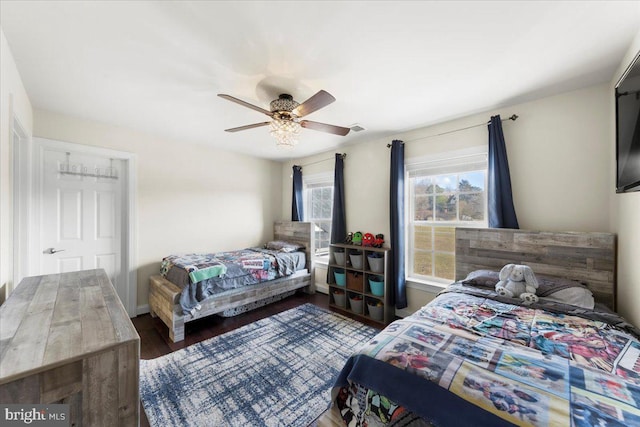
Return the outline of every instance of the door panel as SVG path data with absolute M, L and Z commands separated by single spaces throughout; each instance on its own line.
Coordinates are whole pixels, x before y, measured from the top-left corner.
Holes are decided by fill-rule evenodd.
M 82 191 L 78 190 L 57 190 L 58 199 L 57 203 L 59 208 L 57 229 L 58 228 L 59 241 L 72 240 L 82 240 L 82 212 L 83 208 Z
M 41 264 L 40 274 L 49 274 L 99 268 L 104 268 L 122 300 L 127 301 L 122 269 L 122 232 L 123 180 L 95 176 L 107 173 L 108 168 L 120 169 L 123 162 L 103 157 L 79 153 L 71 153 L 43 147 L 42 163 L 41 202 Z
M 95 193 L 96 202 L 95 200 L 97 218 L 96 216 L 96 224 L 95 235 L 96 239 L 111 239 L 115 237 L 115 215 L 114 215 L 116 203 L 115 199 L 115 195 L 113 191 L 99 191 Z
M 95 262 L 96 268 L 103 268 L 106 272 L 109 277 L 114 277 L 116 270 L 116 256 L 115 252 L 110 254 L 104 254 L 96 255 Z
M 56 273 L 61 273 L 72 272 L 76 271 L 83 270 L 82 263 L 82 257 L 61 257 L 57 259 L 57 268 Z M 49 274 L 48 272 L 44 274 Z

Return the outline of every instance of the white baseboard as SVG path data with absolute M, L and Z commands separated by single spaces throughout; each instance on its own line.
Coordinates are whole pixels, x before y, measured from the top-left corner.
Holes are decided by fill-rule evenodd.
M 315 284 L 316 286 L 316 291 L 320 293 L 327 294 L 327 296 L 329 292 L 329 288 L 327 284 L 325 283 L 316 282 Z
M 150 309 L 148 304 L 144 304 L 146 305 L 141 305 L 137 306 L 136 311 L 136 315 L 141 315 L 146 314 L 150 312 Z

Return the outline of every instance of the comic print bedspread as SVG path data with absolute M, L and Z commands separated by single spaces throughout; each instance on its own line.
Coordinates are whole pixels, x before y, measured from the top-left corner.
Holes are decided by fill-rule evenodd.
M 459 290 L 440 294 L 435 300 L 409 317 L 392 323 L 348 360 L 332 391 L 333 408 L 349 426 L 416 425 L 456 426 L 460 425 L 610 426 L 640 426 L 640 342 L 632 326 L 624 329 L 602 321 L 540 308 L 509 304 Z M 619 317 L 615 324 L 628 325 Z
M 199 302 L 212 295 L 219 294 L 230 290 L 263 282 L 290 275 L 301 269 L 305 268 L 305 252 L 295 252 L 287 253 L 260 248 L 248 248 L 246 249 L 210 254 L 197 254 L 171 255 L 164 258 L 161 265 L 161 273 L 163 277 L 182 288 L 180 303 L 184 314 L 192 313 L 199 308 Z

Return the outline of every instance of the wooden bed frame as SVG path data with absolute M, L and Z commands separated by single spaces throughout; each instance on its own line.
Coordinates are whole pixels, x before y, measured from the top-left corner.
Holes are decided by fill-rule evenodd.
M 487 269 L 498 271 L 505 265 L 510 263 L 530 265 L 535 273 L 556 276 L 579 281 L 586 284 L 593 294 L 596 302 L 601 303 L 615 311 L 616 307 L 616 235 L 609 233 L 572 232 L 548 232 L 502 229 L 456 228 L 456 280 L 463 280 L 472 270 Z
M 180 304 L 181 289 L 160 275 L 151 276 L 149 286 L 149 306 L 152 317 L 159 317 L 168 326 L 170 341 L 177 342 L 184 340 L 185 328 L 185 323 L 204 317 L 268 298 L 301 288 L 308 293 L 315 293 L 313 255 L 315 251 L 314 244 L 314 224 L 309 222 L 277 221 L 274 225 L 274 240 L 282 240 L 300 244 L 305 247 L 307 267 L 307 273 L 300 273 L 232 291 L 221 296 L 212 296 L 200 302 L 201 308 L 194 316 L 184 316 Z

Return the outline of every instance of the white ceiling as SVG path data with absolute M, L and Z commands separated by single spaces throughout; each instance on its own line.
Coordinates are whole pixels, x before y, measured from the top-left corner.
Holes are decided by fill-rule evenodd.
M 610 80 L 640 26 L 640 2 L 597 1 L 541 2 L 474 1 L 470 2 L 330 1 L 267 2 L 161 1 L 0 1 L 0 20 L 33 107 L 145 131 L 166 138 L 212 145 L 270 159 L 299 157 L 334 149 L 345 144 L 381 138 L 406 130 Z M 292 153 L 278 150 L 266 127 L 230 134 L 223 129 L 265 121 L 266 116 L 215 96 L 223 92 L 268 109 L 268 103 L 280 93 L 290 93 L 300 103 L 322 88 L 335 96 L 338 101 L 306 117 L 311 120 L 348 127 L 358 122 L 367 130 L 344 137 L 303 129 L 299 144 Z

